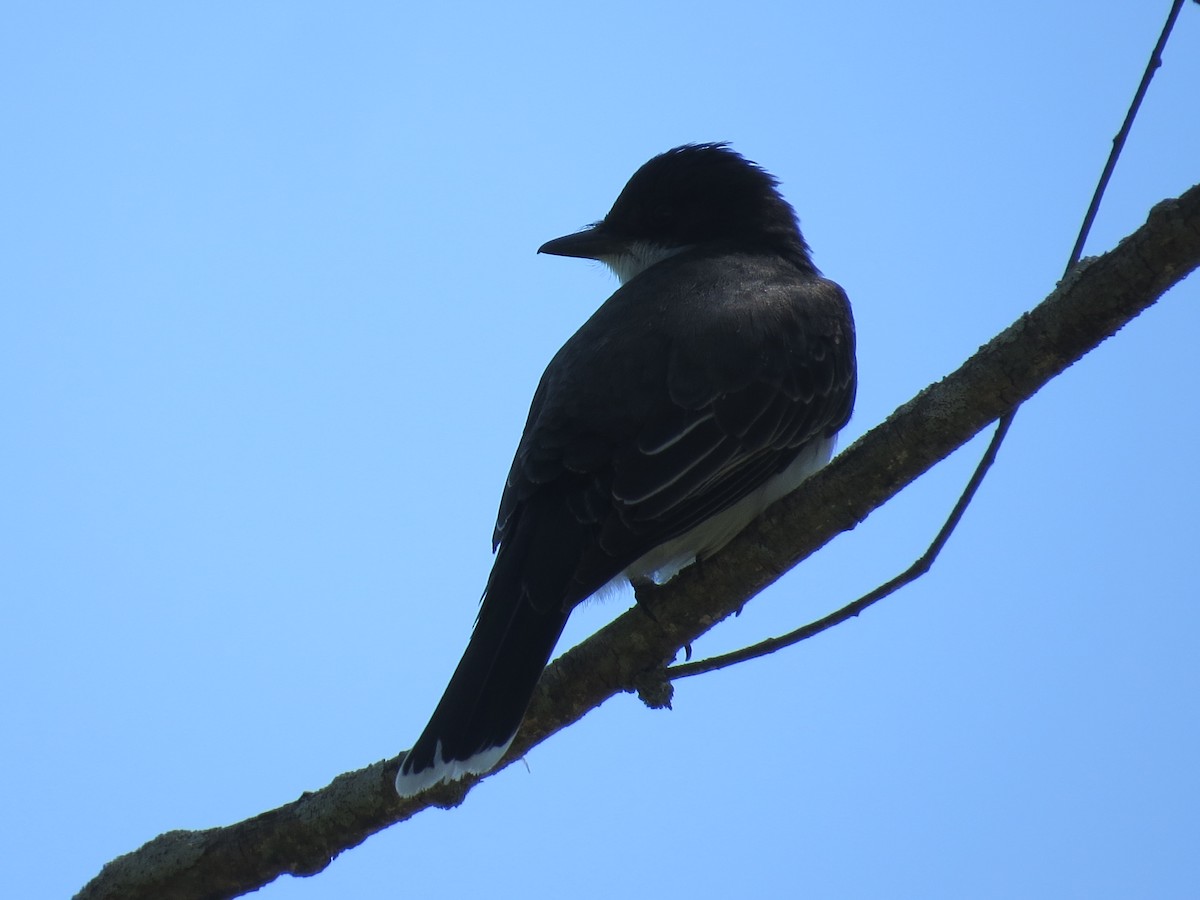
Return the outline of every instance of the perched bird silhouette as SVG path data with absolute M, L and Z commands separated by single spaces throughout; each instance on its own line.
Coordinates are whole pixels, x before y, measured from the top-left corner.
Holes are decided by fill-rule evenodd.
M 817 271 L 790 205 L 782 198 L 773 177 L 723 144 L 694 144 L 675 148 L 648 161 L 630 179 L 605 218 L 582 231 L 547 242 L 538 252 L 603 261 L 618 275 L 622 285 L 556 353 L 539 383 L 502 495 L 493 539 L 496 556 L 469 644 L 426 728 L 402 762 L 395 786 L 402 796 L 494 767 L 509 747 L 572 608 L 615 581 L 665 581 L 686 565 L 715 553 L 771 503 L 791 491 L 828 460 L 854 403 L 856 388 L 855 334 L 850 305 L 842 289 Z

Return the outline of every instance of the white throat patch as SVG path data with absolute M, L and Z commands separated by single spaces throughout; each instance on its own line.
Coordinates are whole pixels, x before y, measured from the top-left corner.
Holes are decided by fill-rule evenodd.
M 644 242 L 638 242 L 631 245 L 628 252 L 619 255 L 601 257 L 600 261 L 610 268 L 623 285 L 646 269 L 655 264 L 688 249 L 688 246 L 670 247 Z

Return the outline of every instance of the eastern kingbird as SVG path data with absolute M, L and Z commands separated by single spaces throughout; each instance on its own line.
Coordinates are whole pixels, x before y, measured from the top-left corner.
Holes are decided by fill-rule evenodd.
M 470 642 L 425 730 L 403 761 L 395 785 L 405 798 L 436 784 L 486 772 L 498 763 L 515 736 L 533 692 L 573 608 L 611 583 L 664 581 L 692 562 L 715 553 L 767 507 L 828 461 L 838 432 L 850 417 L 856 390 L 855 333 L 845 291 L 818 273 L 791 206 L 780 196 L 775 178 L 721 143 L 681 146 L 651 159 L 632 176 L 605 218 L 582 231 L 549 241 L 538 252 L 602 261 L 618 275 L 622 285 L 560 349 L 542 376 L 502 495 L 493 540 L 496 556 Z

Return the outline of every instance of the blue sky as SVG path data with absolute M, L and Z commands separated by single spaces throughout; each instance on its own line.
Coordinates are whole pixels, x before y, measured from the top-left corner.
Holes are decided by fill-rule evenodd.
M 535 256 L 537 245 L 602 216 L 629 175 L 649 156 L 685 141 L 726 140 L 779 176 L 822 268 L 849 291 L 858 319 L 861 389 L 845 444 L 950 369 L 1052 289 L 1169 3 L 845 4 L 681 4 L 352 5 L 335 14 L 316 4 L 39 4 L 10 8 L 0 35 L 1 193 L 0 440 L 0 745 L 9 779 L 0 820 L 5 897 L 66 897 L 110 860 L 167 829 L 212 827 L 252 815 L 407 746 L 421 729 L 465 643 L 488 567 L 494 510 L 532 392 L 546 360 L 615 286 L 598 264 Z M 426 812 L 343 855 L 321 876 L 268 885 L 264 899 L 525 894 L 876 897 L 1190 897 L 1200 881 L 1200 753 L 1195 446 L 1200 285 L 1194 277 L 1027 403 L 988 481 L 932 575 L 855 621 L 773 658 L 679 684 L 671 713 L 620 696 L 475 790 L 459 810 Z M 775 586 L 695 648 L 713 653 L 797 626 L 853 598 L 907 565 L 936 530 L 983 447 L 977 441 Z M 1200 181 L 1200 10 L 1188 3 L 1096 224 L 1088 252 L 1101 252 L 1142 223 L 1149 206 Z M 562 645 L 579 640 L 625 607 L 628 596 L 577 613 Z

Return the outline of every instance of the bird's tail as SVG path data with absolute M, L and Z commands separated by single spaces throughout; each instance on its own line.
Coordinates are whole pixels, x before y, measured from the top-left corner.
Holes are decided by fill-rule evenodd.
M 468 774 L 482 774 L 495 766 L 511 744 L 541 674 L 565 625 L 570 609 L 537 610 L 516 588 L 509 596 L 499 597 L 490 589 L 470 642 L 426 728 L 401 765 L 396 781 L 397 792 L 403 797 L 410 797 L 433 785 L 459 779 Z

